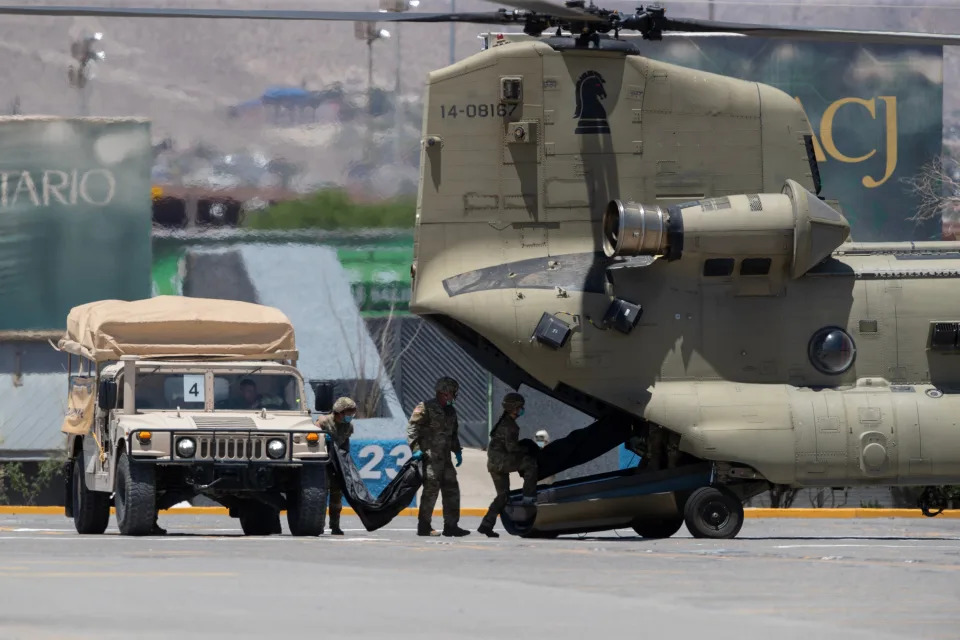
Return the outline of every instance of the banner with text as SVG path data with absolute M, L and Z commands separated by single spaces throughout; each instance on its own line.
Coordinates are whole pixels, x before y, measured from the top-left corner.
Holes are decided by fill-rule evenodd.
M 73 306 L 100 299 L 136 299 L 151 296 L 151 178 L 152 156 L 149 122 L 130 120 L 37 118 L 0 118 L 0 330 L 39 330 L 64 328 L 67 313 Z
M 396 477 L 398 470 L 411 458 L 411 451 L 405 440 L 396 439 L 384 440 L 363 439 L 351 441 L 351 456 L 358 469 L 368 489 L 373 496 L 378 496 L 388 483 Z M 416 497 L 411 503 L 411 507 L 417 506 Z M 344 505 L 348 507 L 348 501 L 344 497 Z
M 814 132 L 814 148 L 822 180 L 822 197 L 838 200 L 852 227 L 852 236 L 855 241 L 940 240 L 940 220 L 918 225 L 908 220 L 917 208 L 917 200 L 903 180 L 917 175 L 923 167 L 942 152 L 943 55 L 941 47 L 804 42 L 790 42 L 732 36 L 670 37 L 652 46 L 643 46 L 644 55 L 679 65 L 767 84 L 787 92 L 803 106 Z

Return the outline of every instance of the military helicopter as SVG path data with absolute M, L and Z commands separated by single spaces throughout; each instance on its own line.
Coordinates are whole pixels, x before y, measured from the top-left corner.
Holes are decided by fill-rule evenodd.
M 960 273 L 960 242 L 855 243 L 843 214 L 823 200 L 809 121 L 791 96 L 768 86 L 646 59 L 622 34 L 635 33 L 652 42 L 671 32 L 728 33 L 774 38 L 873 43 L 956 45 L 960 36 L 778 27 L 671 18 L 656 4 L 625 15 L 573 0 L 562 6 L 539 0 L 516 0 L 497 12 L 453 14 L 52 6 L 1 6 L 0 14 L 141 17 L 480 23 L 518 26 L 534 40 L 497 45 L 429 74 L 426 84 L 411 309 L 442 328 L 488 369 L 515 389 L 526 384 L 598 419 L 584 442 L 611 437 L 643 452 L 644 466 L 542 487 L 536 506 L 508 505 L 503 520 L 512 534 L 545 536 L 630 526 L 646 538 L 670 537 L 685 524 L 695 537 L 733 538 L 743 525 L 743 502 L 773 486 L 809 487 L 907 485 L 926 487 L 920 506 L 928 516 L 940 513 L 945 502 L 940 485 L 960 482 L 960 305 L 953 296 Z

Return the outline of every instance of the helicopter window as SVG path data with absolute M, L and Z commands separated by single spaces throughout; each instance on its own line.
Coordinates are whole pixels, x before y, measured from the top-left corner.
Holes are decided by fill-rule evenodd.
M 703 275 L 707 277 L 728 276 L 732 274 L 735 262 L 733 258 L 714 258 L 708 259 L 704 262 Z
M 803 135 L 808 160 L 814 185 L 814 190 L 815 194 L 819 195 L 822 189 L 821 178 L 816 158 L 815 149 L 812 135 Z
M 522 92 L 522 79 L 518 77 L 501 77 L 501 100 L 505 103 L 520 103 Z
M 741 261 L 740 271 L 740 275 L 746 276 L 751 275 L 765 275 L 769 273 L 771 262 L 771 258 L 746 258 Z
M 843 330 L 837 327 L 827 327 L 817 331 L 811 339 L 808 348 L 808 354 L 811 362 L 818 371 L 830 375 L 840 374 L 848 370 L 855 360 L 856 348 L 852 338 Z

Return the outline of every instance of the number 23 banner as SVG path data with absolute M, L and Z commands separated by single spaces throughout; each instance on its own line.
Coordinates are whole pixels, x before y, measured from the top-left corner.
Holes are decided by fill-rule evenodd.
M 410 458 L 412 454 L 406 440 L 394 439 L 389 440 L 351 440 L 351 457 L 359 471 L 360 477 L 364 482 L 371 494 L 378 495 L 396 476 L 399 470 Z M 416 506 L 415 498 L 409 506 Z

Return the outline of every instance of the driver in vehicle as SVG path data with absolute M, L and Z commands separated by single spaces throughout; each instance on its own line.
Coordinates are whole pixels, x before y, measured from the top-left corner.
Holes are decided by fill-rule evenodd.
M 272 380 L 267 380 L 268 393 L 260 393 L 256 382 L 252 378 L 244 377 L 233 387 L 234 391 L 230 395 L 229 404 L 232 409 L 241 410 L 264 409 L 287 410 L 290 404 L 281 397 L 270 394 L 269 390 Z
M 241 408 L 248 409 L 260 409 L 264 397 L 258 391 L 255 382 L 249 378 L 245 378 L 240 382 L 241 400 Z
M 263 394 L 259 393 L 256 383 L 250 378 L 244 378 L 240 383 L 241 398 L 239 399 L 240 409 L 260 409 L 265 408 L 282 409 L 286 409 L 286 403 L 279 397 L 268 394 Z

